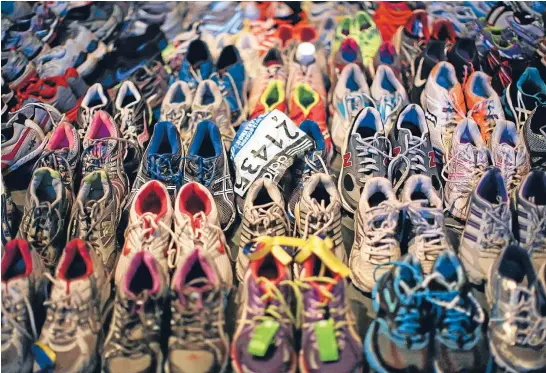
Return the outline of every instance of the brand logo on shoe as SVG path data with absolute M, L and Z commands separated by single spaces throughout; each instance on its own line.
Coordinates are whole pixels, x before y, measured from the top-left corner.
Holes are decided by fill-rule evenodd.
M 118 68 L 116 71 L 116 79 L 119 81 L 123 81 L 129 78 L 136 71 L 141 68 L 145 66 L 145 62 L 144 61 L 129 69 L 125 70 Z
M 429 167 L 432 168 L 432 167 L 436 167 L 437 164 L 435 158 L 435 153 L 434 151 L 430 151 L 428 152 L 429 160 Z
M 427 80 L 421 78 L 422 68 L 424 60 L 424 58 L 421 58 L 415 75 L 415 79 L 414 84 L 416 87 L 420 87 L 424 85 L 425 84 Z
M 346 168 L 352 166 L 352 161 L 350 160 L 352 156 L 351 152 L 344 154 L 343 159 L 343 168 Z
M 395 157 L 399 155 L 401 151 L 401 147 L 395 147 L 393 150 L 393 156 Z

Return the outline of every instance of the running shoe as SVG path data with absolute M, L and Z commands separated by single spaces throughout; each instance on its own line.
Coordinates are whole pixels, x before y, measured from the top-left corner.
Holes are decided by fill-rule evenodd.
M 60 124 L 63 118 L 60 112 L 56 108 L 49 104 L 37 101 L 27 103 L 21 106 L 19 106 L 20 108 L 9 113 L 9 120 L 5 121 L 6 125 L 4 126 L 10 126 L 12 122 L 18 121 L 20 122 L 30 120 L 38 125 L 43 130 L 44 134 L 48 134 Z
M 14 235 L 15 222 L 14 221 L 16 211 L 14 202 L 10 192 L 6 187 L 4 183 L 2 174 L 0 174 L 0 181 L 1 209 L 1 215 L 0 219 L 1 229 L 1 248 L 3 248 L 8 241 L 11 241 Z
M 457 78 L 461 84 L 465 84 L 470 75 L 474 72 L 481 70 L 480 62 L 475 40 L 472 38 L 460 38 L 446 51 L 447 60 L 454 66 Z
M 304 132 L 312 139 L 313 147 L 301 157 L 295 159 L 291 167 L 292 171 L 292 184 L 296 188 L 292 191 L 287 208 L 287 212 L 291 222 L 295 222 L 295 206 L 300 199 L 305 184 L 309 177 L 316 173 L 322 173 L 329 174 L 328 154 L 326 148 L 324 138 L 316 122 L 310 120 L 306 120 L 300 124 L 300 129 Z
M 88 127 L 91 122 L 95 112 L 101 110 L 110 113 L 112 109 L 112 103 L 107 93 L 100 83 L 96 83 L 90 86 L 82 100 L 79 108 L 77 118 L 78 132 L 80 133 L 80 137 L 83 138 Z
M 326 91 L 321 72 L 316 60 L 316 49 L 312 43 L 301 43 L 296 49 L 292 60 L 289 67 L 289 74 L 287 86 L 287 95 L 289 115 L 290 119 L 296 123 L 301 123 L 307 119 L 315 121 L 319 126 L 324 137 L 330 158 L 333 154 L 332 140 L 326 122 Z
M 383 40 L 392 40 L 393 35 L 395 34 L 399 27 L 404 25 L 408 18 L 410 18 L 412 14 L 412 10 L 409 4 L 402 2 L 379 2 L 373 16 L 373 18 L 382 36 Z
M 454 217 L 458 219 L 465 220 L 467 216 L 471 195 L 479 180 L 489 164 L 488 150 L 485 143 L 482 138 L 477 124 L 471 119 L 463 119 L 457 126 L 453 134 L 451 150 L 447 155 L 447 160 L 443 172 L 446 176 L 444 200 L 447 211 Z
M 517 40 L 510 44 L 505 48 L 496 47 L 486 51 L 482 59 L 483 71 L 492 77 L 492 85 L 498 94 L 502 95 L 505 89 L 515 80 L 517 81 L 527 67 L 527 63 L 525 59 L 518 48 Z M 502 35 L 500 40 L 504 40 Z
M 87 371 L 94 371 L 99 361 L 99 354 L 102 328 L 97 326 L 107 306 L 111 291 L 110 281 L 103 267 L 102 262 L 92 248 L 80 239 L 72 239 L 65 247 L 54 275 L 49 299 L 43 304 L 48 306 L 46 318 L 39 337 L 32 347 L 34 358 L 33 372 L 44 370 L 82 372 Z
M 326 261 L 315 254 L 311 255 L 301 263 L 302 269 L 302 274 L 297 283 L 301 292 L 303 307 L 301 321 L 302 328 L 301 347 L 299 355 L 299 364 L 301 372 L 317 372 L 332 371 L 348 373 L 360 371 L 363 365 L 362 346 L 362 341 L 356 329 L 356 319 L 350 308 L 348 296 L 348 285 L 345 276 L 327 265 Z M 338 266 L 346 267 L 340 262 L 336 260 Z
M 95 112 L 92 120 L 83 139 L 83 149 L 81 157 L 81 175 L 82 179 L 90 173 L 94 171 L 102 169 L 106 171 L 114 189 L 114 193 L 120 205 L 124 205 L 129 192 L 129 181 L 124 169 L 123 160 L 126 150 L 126 144 L 122 138 L 118 127 L 111 116 L 104 111 L 100 110 Z
M 453 132 L 459 121 L 466 117 L 466 107 L 463 90 L 461 85 L 457 79 L 454 67 L 449 62 L 441 61 L 432 70 L 420 98 L 420 102 L 425 114 L 428 126 L 430 130 L 432 143 L 435 153 L 435 161 L 438 163 L 443 163 L 445 157 L 449 154 L 451 146 Z
M 105 171 L 93 171 L 83 179 L 71 213 L 68 234 L 69 239 L 76 238 L 80 238 L 93 248 L 99 258 L 102 262 L 107 273 L 111 274 L 114 268 L 119 249 L 116 233 L 121 214 L 121 206 L 115 195 L 111 184 Z
M 191 108 L 192 112 L 189 119 L 189 129 L 186 137 L 182 139 L 186 144 L 192 140 L 196 130 L 197 125 L 204 120 L 214 120 L 220 131 L 224 145 L 228 152 L 236 133 L 230 120 L 230 110 L 229 101 L 225 99 L 220 88 L 215 81 L 210 79 L 201 81 L 194 95 L 193 102 Z
M 38 4 L 33 5 L 32 12 L 22 17 L 14 19 L 14 23 L 9 29 L 8 33 L 28 33 L 33 34 L 44 42 L 51 44 L 54 40 L 56 36 L 56 31 L 60 18 L 45 4 Z
M 355 238 L 350 255 L 349 264 L 351 271 L 351 279 L 354 285 L 362 291 L 370 293 L 378 279 L 391 268 L 387 263 L 398 261 L 401 257 L 400 240 L 399 232 L 400 232 L 399 220 L 401 212 L 398 201 L 393 191 L 390 181 L 383 177 L 371 177 L 362 190 L 362 195 L 358 203 L 358 212 L 355 222 Z
M 445 43 L 448 47 L 456 42 L 457 34 L 453 24 L 450 20 L 441 18 L 434 20 L 432 26 L 431 41 L 439 41 Z
M 444 226 L 443 202 L 434 189 L 430 177 L 423 175 L 413 175 L 407 180 L 401 194 L 401 200 L 404 205 L 407 205 L 407 210 L 403 220 L 403 234 L 401 242 L 408 246 L 402 245 L 402 250 L 413 253 L 419 261 L 425 274 L 431 273 L 433 265 L 438 257 L 443 251 L 451 249 L 448 243 Z
M 388 65 L 393 71 L 398 80 L 402 81 L 400 56 L 396 52 L 394 45 L 390 41 L 386 41 L 381 44 L 374 58 L 372 63 L 369 63 L 366 67 L 369 78 L 374 79 L 377 68 L 381 65 Z
M 165 364 L 165 370 L 171 372 L 201 372 L 206 373 L 225 372 L 229 361 L 229 338 L 224 329 L 224 297 L 226 285 L 221 281 L 214 262 L 209 258 L 207 253 L 196 248 L 189 253 L 186 259 L 177 269 L 173 276 L 170 289 L 171 325 L 171 334 L 168 340 L 168 346 Z
M 188 51 L 183 61 L 180 69 L 178 73 L 178 79 L 187 83 L 192 93 L 197 89 L 200 81 L 210 78 L 212 74 L 215 70 L 215 66 L 212 60 L 211 54 L 206 43 L 199 39 L 198 39 L 191 42 L 188 47 Z
M 369 89 L 365 76 L 359 66 L 351 63 L 346 65 L 339 76 L 333 95 L 333 99 L 331 111 L 333 111 L 332 124 L 332 139 L 337 150 L 341 150 L 346 134 L 350 127 L 354 116 L 362 109 L 367 106 L 370 106 Z
M 9 32 L 9 27 L 8 25 L 6 32 L 2 34 L 2 52 L 13 51 L 19 51 L 30 61 L 32 61 L 39 57 L 42 53 L 46 53 L 50 49 L 48 44 L 46 44 L 37 36 L 31 33 L 13 33 Z M 2 28 L 6 27 L 3 22 Z
M 2 51 L 1 56 L 2 79 L 6 81 L 8 87 L 15 91 L 22 90 L 37 79 L 36 67 L 34 63 L 29 61 L 23 53 L 14 50 L 12 51 Z
M 492 264 L 506 246 L 513 240 L 511 218 L 508 195 L 500 170 L 496 168 L 492 168 L 485 172 L 476 185 L 475 190 L 471 193 L 467 218 L 460 245 L 460 257 L 470 281 L 475 284 L 479 284 L 485 279 Z
M 133 72 L 130 79 L 140 91 L 144 100 L 145 100 L 153 111 L 159 108 L 172 80 L 170 75 L 165 68 L 162 62 L 154 60 L 147 64 L 139 67 L 135 70 Z M 116 89 L 113 90 L 115 93 Z
M 287 111 L 286 96 L 287 71 L 280 51 L 275 48 L 271 48 L 264 56 L 260 67 L 256 74 L 257 78 L 253 80 L 250 92 L 249 106 L 249 120 L 262 114 L 276 109 L 285 112 Z
M 346 65 L 353 63 L 362 68 L 364 67 L 362 55 L 358 44 L 354 38 L 350 36 L 346 36 L 340 41 L 340 45 L 336 49 L 336 42 L 334 38 L 334 45 L 328 63 L 329 69 L 328 73 L 332 88 L 336 87 L 337 81 L 339 75 Z M 330 95 L 333 93 L 331 90 Z M 341 24 L 337 26 L 339 28 Z
M 543 120 L 541 119 L 543 115 L 546 115 L 546 105 L 540 105 L 530 115 L 523 125 L 522 134 L 523 140 L 531 159 L 531 167 L 546 170 L 546 127 Z
M 188 118 L 193 100 L 193 95 L 186 82 L 178 80 L 171 85 L 161 104 L 161 112 L 160 121 L 168 121 L 174 124 L 180 132 L 182 138 L 185 138 L 189 135 L 188 130 Z
M 230 250 L 223 232 L 220 227 L 218 211 L 212 195 L 204 186 L 196 182 L 190 182 L 181 187 L 174 206 L 174 229 L 176 240 L 175 244 L 176 248 L 169 254 L 169 265 L 173 268 L 178 268 L 183 265 L 189 255 L 196 249 L 202 250 L 215 264 L 221 281 L 228 286 L 233 283 L 233 276 L 230 259 Z
M 486 289 L 487 300 L 491 310 L 488 328 L 489 345 L 494 361 L 499 368 L 508 371 L 539 371 L 546 366 L 546 356 L 540 352 L 546 348 L 543 325 L 546 321 L 546 314 L 543 306 L 546 299 L 544 291 L 544 271 L 541 276 L 541 284 L 537 282 L 537 276 L 528 253 L 517 245 L 510 245 L 504 249 L 493 265 L 489 273 Z
M 285 210 L 285 204 L 282 192 L 275 182 L 266 178 L 262 178 L 253 182 L 246 194 L 242 216 L 242 228 L 240 236 L 239 248 L 236 266 L 236 272 L 238 280 L 242 282 L 247 271 L 250 259 L 244 252 L 247 245 L 252 245 L 256 239 L 265 236 L 289 236 L 291 232 L 289 220 Z
M 118 259 L 114 272 L 115 276 L 115 283 L 118 287 L 122 284 L 122 280 L 129 270 L 132 259 L 138 252 L 143 251 L 150 252 L 164 273 L 168 273 L 169 269 L 167 254 L 170 245 L 172 233 L 171 229 L 173 210 L 171 200 L 166 188 L 160 181 L 154 180 L 150 180 L 140 188 L 130 206 L 129 219 L 127 228 L 125 232 L 125 243 Z
M 234 127 L 239 126 L 247 117 L 247 105 L 248 79 L 240 54 L 235 46 L 227 45 L 221 52 L 217 60 L 216 67 L 216 71 L 211 75 L 211 79 L 217 84 L 226 100 L 229 105 L 230 111 L 230 115 L 228 118 L 229 123 Z
M 180 137 L 176 128 L 171 122 L 165 121 L 156 123 L 150 142 L 144 154 L 128 200 L 126 207 L 130 207 L 135 196 L 139 191 L 143 185 L 147 183 L 151 180 L 160 180 L 169 193 L 172 203 L 175 199 L 177 190 L 181 185 L 181 175 L 180 170 L 182 165 L 183 153 L 182 145 Z
M 98 63 L 104 56 L 107 52 L 106 47 L 91 31 L 80 25 L 74 25 L 69 27 L 64 35 L 62 35 L 62 43 L 42 54 L 37 59 L 37 72 L 41 79 L 46 78 L 64 75 L 69 68 L 75 68 L 80 76 L 85 77 L 91 74 L 97 67 Z
M 34 122 L 27 118 L 23 123 L 18 123 L 14 116 L 14 121 L 8 125 L 2 123 L 2 137 L 1 164 L 2 174 L 6 175 L 16 170 L 25 164 L 31 161 L 41 154 L 47 142 L 46 138 L 42 129 Z
M 63 23 L 81 25 L 89 30 L 99 39 L 105 43 L 112 43 L 119 31 L 124 20 L 124 13 L 121 5 L 114 3 L 96 3 L 90 2 L 88 3 L 68 10 L 63 19 Z
M 427 371 L 431 347 L 431 334 L 435 325 L 431 322 L 431 313 L 424 300 L 427 290 L 423 289 L 423 274 L 417 258 L 412 254 L 408 254 L 401 261 L 395 262 L 391 268 L 383 273 L 374 286 L 372 294 L 373 306 L 377 316 L 370 326 L 366 335 L 364 350 L 369 365 L 375 372 L 408 371 Z
M 122 138 L 127 140 L 136 148 L 143 152 L 147 144 L 150 137 L 148 128 L 152 119 L 151 109 L 142 93 L 132 81 L 128 80 L 123 82 L 117 93 L 116 97 L 113 103 L 113 109 L 114 119 L 119 126 Z M 139 162 L 138 158 L 136 161 Z
M 433 70 L 438 63 L 448 60 L 445 54 L 446 42 L 435 40 L 431 40 L 419 55 L 417 55 L 411 66 L 411 69 L 414 79 L 412 88 L 409 93 L 410 99 L 412 103 L 421 103 L 421 96 L 426 87 L 426 83 L 431 75 Z
M 33 173 L 30 185 L 26 193 L 23 216 L 17 236 L 26 240 L 32 249 L 38 253 L 49 270 L 54 269 L 66 241 L 66 233 L 65 229 L 72 205 L 73 197 L 72 193 L 63 185 L 60 173 L 48 168 L 38 168 Z
M 219 211 L 219 217 L 220 223 L 224 231 L 228 230 L 234 222 L 236 216 L 235 207 L 235 198 L 228 161 L 227 153 L 221 139 L 221 135 L 219 130 L 215 123 L 209 120 L 204 120 L 198 124 L 193 138 L 189 145 L 184 165 L 184 183 L 195 181 L 205 186 L 212 194 L 217 207 Z
M 500 98 L 491 85 L 491 78 L 486 74 L 480 71 L 476 71 L 470 75 L 465 84 L 464 91 L 466 103 L 469 110 L 468 116 L 472 117 L 479 127 L 483 138 L 485 142 L 489 142 L 491 135 L 496 123 L 505 119 L 503 109 Z
M 350 35 L 352 27 L 353 22 L 350 16 L 345 15 L 337 24 L 333 38 L 332 46 L 331 55 L 335 55 L 340 49 L 342 44 L 346 44 L 345 40 L 350 39 L 357 43 Z M 357 46 L 358 49 L 358 43 Z
M 361 192 L 368 180 L 374 177 L 387 177 L 387 166 L 391 156 L 391 149 L 390 142 L 386 136 L 385 129 L 379 112 L 374 108 L 370 107 L 360 111 L 353 121 L 345 140 L 342 151 L 343 157 L 343 163 L 338 182 L 338 189 L 343 206 L 347 212 L 352 213 L 356 211 L 360 198 Z
M 546 262 L 546 202 L 542 192 L 546 186 L 546 171 L 533 170 L 525 177 L 513 196 L 513 208 L 516 212 L 515 217 L 515 233 L 519 240 L 521 247 L 527 251 L 531 257 L 535 268 L 538 268 Z
M 427 7 L 427 12 L 434 21 L 443 20 L 448 21 L 452 26 L 452 28 L 458 36 L 464 36 L 467 30 L 468 25 L 477 20 L 471 8 L 463 5 L 441 4 L 436 2 Z
M 161 347 L 161 328 L 168 292 L 168 274 L 164 272 L 151 253 L 144 251 L 140 251 L 133 256 L 128 269 L 116 291 L 113 314 L 109 332 L 105 338 L 101 359 L 102 363 L 102 373 L 135 372 L 144 369 L 152 372 L 162 370 L 163 354 Z
M 389 178 L 393 183 L 395 192 L 399 193 L 403 185 L 410 176 L 417 174 L 421 174 L 428 175 L 432 180 L 434 189 L 441 194 L 442 192 L 442 185 L 439 178 L 440 171 L 437 163 L 435 159 L 435 153 L 432 146 L 429 129 L 425 119 L 425 115 L 420 106 L 413 104 L 409 104 L 399 115 L 396 123 L 389 133 L 389 138 L 392 146 L 394 159 L 390 163 L 388 169 Z
M 430 39 L 430 32 L 428 24 L 428 17 L 426 11 L 419 9 L 415 9 L 404 25 L 399 27 L 392 39 L 396 52 L 401 57 L 402 77 L 402 84 L 410 91 L 413 85 L 414 78 L 411 74 L 411 66 L 416 57 L 420 54 Z
M 6 17 L 12 20 L 16 20 L 32 14 L 32 9 L 31 4 L 23 2 L 17 2 L 7 2 L 3 4 L 1 10 L 2 16 Z
M 350 35 L 354 37 L 358 44 L 363 58 L 364 66 L 367 66 L 373 59 L 382 43 L 382 38 L 376 25 L 372 18 L 367 12 L 359 11 L 354 16 L 351 26 Z
M 509 195 L 511 196 L 515 190 L 530 171 L 530 158 L 522 138 L 518 135 L 516 125 L 512 122 L 502 120 L 498 120 L 491 136 L 490 143 L 492 162 L 494 166 L 500 169 L 506 187 Z
M 541 77 L 538 70 L 533 67 L 528 67 L 516 82 L 509 84 L 505 90 L 502 99 L 502 104 L 505 109 L 507 119 L 513 121 L 517 126 L 518 130 L 522 128 L 535 108 L 546 103 L 546 83 Z
M 347 264 L 347 256 L 341 231 L 341 200 L 334 179 L 330 175 L 323 173 L 316 173 L 309 177 L 303 186 L 303 190 L 301 194 L 300 199 L 296 204 L 294 213 L 295 217 L 295 229 L 299 237 L 306 239 L 312 236 L 318 236 L 329 237 L 333 242 L 333 252 L 340 261 Z
M 1 302 L 2 308 L 2 322 L 1 327 L 3 367 L 3 371 L 11 373 L 31 372 L 33 359 L 31 352 L 32 343 L 37 337 L 37 326 L 35 321 L 44 300 L 47 284 L 45 275 L 46 270 L 37 252 L 32 249 L 24 239 L 14 239 L 4 246 L 1 264 L 2 270 L 1 278 L 3 294 Z
M 482 332 L 486 316 L 480 304 L 474 296 L 458 257 L 452 250 L 445 250 L 437 258 L 432 269 L 431 280 L 428 285 L 430 292 L 427 300 L 431 307 L 436 327 L 436 331 L 434 343 L 435 347 L 434 369 L 438 372 L 483 372 L 487 370 L 488 359 L 482 356 L 482 352 L 487 352 L 486 339 L 484 333 Z
M 80 155 L 80 140 L 76 130 L 68 121 L 63 121 L 49 134 L 48 139 L 40 158 L 37 162 L 38 167 L 48 167 L 60 173 L 63 184 L 70 190 L 74 190 L 77 171 Z
M 250 260 L 249 266 L 239 289 L 239 309 L 236 327 L 231 348 L 231 354 L 232 368 L 235 373 L 283 372 L 293 372 L 297 369 L 298 357 L 295 347 L 295 338 L 294 331 L 297 321 L 291 310 L 290 306 L 293 299 L 292 284 L 290 273 L 286 263 L 281 263 L 272 253 L 267 253 L 263 258 Z
M 408 102 L 408 96 L 404 88 L 391 69 L 386 65 L 380 65 L 377 70 L 372 84 L 370 90 L 372 99 L 374 100 L 383 122 L 387 130 L 390 130 L 394 124 L 394 122 L 402 109 Z

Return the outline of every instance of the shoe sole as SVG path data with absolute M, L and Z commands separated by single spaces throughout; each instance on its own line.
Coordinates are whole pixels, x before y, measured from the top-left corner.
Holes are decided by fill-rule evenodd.
M 300 373 L 310 373 L 310 372 L 307 368 L 304 360 L 303 351 L 300 351 L 299 356 L 299 369 Z M 362 366 L 358 366 L 350 372 L 347 373 L 363 373 L 363 368 Z

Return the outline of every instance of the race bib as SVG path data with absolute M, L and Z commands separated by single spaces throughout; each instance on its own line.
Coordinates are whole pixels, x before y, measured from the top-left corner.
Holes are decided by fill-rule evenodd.
M 239 196 L 243 197 L 253 182 L 260 178 L 268 178 L 278 182 L 293 163 L 294 159 L 301 156 L 311 149 L 313 145 L 311 138 L 301 131 L 287 115 L 278 110 L 274 110 L 266 114 L 263 114 L 242 124 L 231 146 L 230 156 L 235 166 L 236 174 L 234 189 Z

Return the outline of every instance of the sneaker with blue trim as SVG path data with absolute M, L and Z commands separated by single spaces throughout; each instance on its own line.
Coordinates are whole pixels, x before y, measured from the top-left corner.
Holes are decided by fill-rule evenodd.
M 230 111 L 229 123 L 234 127 L 239 126 L 247 117 L 247 104 L 248 78 L 240 55 L 236 47 L 232 45 L 228 45 L 223 49 L 218 58 L 216 65 L 216 72 L 212 74 L 211 79 L 216 82 L 229 105 Z
M 187 52 L 178 73 L 178 78 L 188 84 L 190 90 L 193 94 L 202 80 L 209 79 L 212 74 L 215 70 L 215 68 L 210 51 L 206 43 L 199 39 L 195 39 L 189 44 Z
M 184 182 L 188 182 L 195 181 L 205 186 L 211 193 L 218 208 L 220 224 L 225 231 L 229 229 L 235 220 L 236 215 L 235 204 L 235 198 L 226 150 L 223 144 L 220 131 L 215 123 L 209 120 L 204 120 L 198 124 L 193 138 L 188 147 L 187 153 L 184 164 Z
M 430 321 L 430 312 L 426 305 L 425 292 L 422 285 L 423 275 L 418 259 L 413 254 L 408 254 L 400 262 L 395 262 L 393 268 L 382 275 L 377 281 L 372 293 L 373 306 L 377 316 L 370 326 L 366 335 L 364 351 L 369 364 L 374 372 L 383 373 L 411 371 L 428 372 L 431 336 L 433 325 Z
M 77 119 L 76 119 L 80 136 L 83 138 L 87 129 L 90 124 L 95 112 L 101 110 L 111 113 L 112 105 L 110 98 L 104 88 L 100 83 L 96 83 L 89 87 L 81 102 L 78 112 Z
M 388 65 L 380 65 L 377 69 L 370 90 L 371 96 L 375 103 L 387 131 L 392 127 L 398 115 L 405 105 L 409 103 L 407 92 L 392 70 Z
M 167 121 L 157 122 L 154 128 L 150 142 L 144 154 L 135 180 L 133 184 L 127 206 L 128 208 L 141 186 L 151 180 L 159 180 L 165 185 L 173 202 L 175 201 L 177 188 L 181 186 L 181 178 L 180 171 L 183 154 L 183 149 L 179 133 L 175 125 Z
M 546 83 L 542 78 L 538 70 L 534 67 L 528 67 L 520 77 L 517 82 L 512 82 L 506 88 L 502 97 L 502 104 L 506 113 L 506 119 L 514 122 L 519 130 L 523 127 L 533 111 L 537 107 L 546 104 Z

